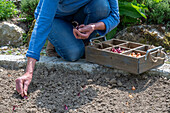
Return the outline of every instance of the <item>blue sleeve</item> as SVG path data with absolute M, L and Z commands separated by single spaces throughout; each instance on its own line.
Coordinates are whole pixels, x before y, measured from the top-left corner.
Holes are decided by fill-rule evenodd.
M 38 4 L 34 13 L 35 20 L 36 19 L 37 19 L 42 5 L 43 0 L 40 0 Z
M 105 24 L 106 28 L 105 32 L 103 29 L 103 31 L 101 30 L 96 31 L 101 35 L 103 36 L 104 35 L 105 35 L 113 29 L 119 24 L 120 20 L 119 13 L 118 0 L 109 0 L 110 6 L 111 11 L 108 17 L 99 21 L 99 22 L 103 22 Z
M 40 57 L 40 53 L 42 48 L 44 45 L 48 35 L 51 29 L 52 23 L 53 22 L 57 7 L 58 0 L 42 0 L 42 4 L 41 9 L 38 16 L 32 33 L 31 38 L 29 45 L 28 51 L 27 52 L 26 57 L 30 57 L 36 59 L 38 61 Z

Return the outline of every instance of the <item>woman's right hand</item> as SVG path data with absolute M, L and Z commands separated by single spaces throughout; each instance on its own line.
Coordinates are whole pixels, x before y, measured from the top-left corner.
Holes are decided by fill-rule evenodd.
M 28 87 L 31 82 L 32 78 L 32 74 L 26 73 L 22 76 L 17 78 L 16 81 L 16 89 L 19 94 L 23 97 L 26 95 L 27 95 Z

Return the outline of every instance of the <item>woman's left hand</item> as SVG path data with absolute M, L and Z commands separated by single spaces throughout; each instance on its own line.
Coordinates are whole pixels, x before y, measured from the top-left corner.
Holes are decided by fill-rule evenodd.
M 90 35 L 95 29 L 95 25 L 93 24 L 85 25 L 81 24 L 83 25 L 80 25 L 78 29 L 73 29 L 73 33 L 77 39 L 87 39 Z

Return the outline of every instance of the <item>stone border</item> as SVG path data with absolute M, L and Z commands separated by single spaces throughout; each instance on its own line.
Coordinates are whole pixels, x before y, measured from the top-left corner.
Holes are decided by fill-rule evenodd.
M 54 70 L 71 73 L 91 74 L 117 74 L 117 73 L 125 75 L 129 74 L 129 73 L 118 69 L 108 68 L 100 65 L 87 62 L 83 59 L 78 60 L 80 61 L 75 62 L 71 62 L 65 61 L 60 58 L 54 57 L 41 56 L 40 61 L 36 63 L 36 69 L 42 69 L 46 68 L 48 71 L 53 70 Z M 4 55 L 0 55 L 0 66 L 1 66 L 5 68 L 16 69 L 22 68 L 26 68 L 26 60 L 25 56 Z M 165 64 L 157 68 L 149 70 L 150 71 L 144 72 L 151 75 L 156 75 L 165 76 L 168 78 L 170 78 L 170 64 Z

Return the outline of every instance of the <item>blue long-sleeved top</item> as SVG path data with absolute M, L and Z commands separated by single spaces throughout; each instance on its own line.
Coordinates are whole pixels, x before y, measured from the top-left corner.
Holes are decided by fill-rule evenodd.
M 32 34 L 28 50 L 26 56 L 29 57 L 36 59 L 38 61 L 40 57 L 40 53 L 43 46 L 44 45 L 48 35 L 50 32 L 52 24 L 54 17 L 58 17 L 70 15 L 75 13 L 81 7 L 88 3 L 91 0 L 40 0 L 38 5 L 34 13 L 36 21 Z M 99 21 L 104 23 L 106 27 L 106 30 L 104 31 L 99 31 L 97 32 L 101 35 L 105 35 L 106 34 L 118 25 L 119 21 L 119 15 L 118 0 L 108 0 L 109 2 L 111 11 L 108 17 Z

